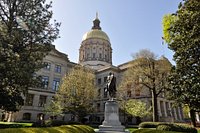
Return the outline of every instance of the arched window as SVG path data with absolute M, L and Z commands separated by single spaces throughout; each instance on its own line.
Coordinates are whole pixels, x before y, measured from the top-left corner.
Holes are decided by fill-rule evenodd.
M 24 113 L 23 116 L 23 120 L 31 120 L 31 113 Z
M 42 113 L 39 113 L 37 116 L 38 120 L 44 120 L 44 116 L 46 116 Z

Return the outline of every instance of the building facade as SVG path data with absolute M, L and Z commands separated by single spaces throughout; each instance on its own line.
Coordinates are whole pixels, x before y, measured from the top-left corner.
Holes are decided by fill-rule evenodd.
M 58 51 L 54 47 L 52 51 L 45 57 L 44 62 L 47 66 L 36 73 L 42 76 L 43 86 L 42 88 L 29 88 L 28 94 L 25 98 L 25 104 L 19 112 L 13 114 L 8 112 L 3 118 L 12 121 L 18 121 L 31 122 L 36 121 L 40 119 L 49 119 L 50 116 L 44 114 L 44 105 L 48 103 L 52 98 L 57 90 L 59 85 L 62 81 L 61 79 L 69 72 L 71 68 L 78 64 L 83 66 L 88 67 L 94 70 L 96 75 L 96 83 L 98 87 L 98 95 L 97 99 L 94 103 L 96 113 L 92 115 L 92 122 L 100 124 L 103 120 L 104 114 L 104 106 L 105 102 L 108 98 L 108 96 L 105 92 L 105 87 L 108 74 L 111 72 L 115 75 L 117 80 L 117 84 L 119 84 L 125 71 L 130 67 L 129 62 L 116 66 L 112 65 L 112 48 L 110 40 L 107 34 L 101 29 L 100 25 L 100 21 L 97 15 L 94 21 L 93 20 L 93 25 L 91 30 L 84 34 L 80 47 L 79 52 L 79 63 L 74 63 L 69 60 L 67 55 Z M 183 114 L 181 106 L 176 108 L 172 106 L 173 102 L 168 100 L 162 95 L 158 99 L 158 109 L 160 121 L 183 121 Z M 128 99 L 134 98 L 146 102 L 149 107 L 151 104 L 151 95 L 148 89 L 143 88 L 139 90 L 134 89 L 130 92 L 126 94 Z M 137 119 L 133 117 L 125 115 L 122 111 L 120 117 L 121 122 L 127 121 L 133 124 L 137 122 Z M 67 121 L 71 118 L 67 115 L 66 116 L 58 118 Z M 161 58 L 164 59 L 168 61 L 166 58 Z

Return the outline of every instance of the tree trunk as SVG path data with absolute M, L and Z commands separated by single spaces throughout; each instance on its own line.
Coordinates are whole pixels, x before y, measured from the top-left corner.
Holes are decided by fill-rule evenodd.
M 157 101 L 157 97 L 155 89 L 153 89 L 152 92 L 152 99 L 153 113 L 153 122 L 158 122 L 159 121 L 158 114 L 158 108 Z
M 190 109 L 190 113 L 191 121 L 193 126 L 196 127 L 196 123 L 195 110 L 194 109 Z

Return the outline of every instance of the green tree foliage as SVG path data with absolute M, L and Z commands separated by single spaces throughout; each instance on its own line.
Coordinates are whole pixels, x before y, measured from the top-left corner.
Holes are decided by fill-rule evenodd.
M 63 109 L 60 102 L 58 100 L 54 99 L 52 99 L 49 104 L 46 104 L 44 108 L 45 113 L 53 117 L 53 120 L 55 116 L 59 116 L 63 114 Z
M 174 33 L 169 32 L 169 30 L 168 29 L 173 26 L 173 25 L 177 18 L 175 15 L 168 14 L 164 16 L 163 19 L 163 37 L 166 42 L 166 43 L 170 43 L 172 41 L 172 37 L 173 35 L 172 34 Z
M 148 110 L 147 105 L 147 104 L 141 101 L 133 99 L 131 99 L 127 101 L 125 105 L 125 109 L 127 112 L 127 113 L 132 115 L 133 116 L 138 116 L 142 118 L 143 117 L 151 115 L 151 106 Z
M 169 34 L 170 36 L 170 42 L 165 38 L 168 43 L 168 47 L 175 53 L 173 57 L 175 62 L 176 62 L 176 66 L 173 68 L 173 72 L 170 77 L 170 82 L 172 86 L 171 93 L 171 98 L 176 100 L 177 102 L 185 104 L 189 106 L 190 112 L 194 112 L 194 110 L 200 110 L 200 83 L 199 84 L 200 78 L 200 23 L 200 4 L 199 0 L 184 0 L 184 2 L 180 3 L 178 10 L 175 14 L 171 14 L 170 18 L 163 19 L 163 26 L 165 30 L 164 35 Z M 165 27 L 167 22 L 173 15 L 177 18 L 171 23 L 169 27 Z M 195 114 L 191 114 L 192 117 Z
M 30 1 L 24 0 L 1 0 L 0 3 L 0 109 L 11 111 L 15 111 L 19 110 L 19 106 L 23 105 L 23 101 L 22 94 L 26 94 L 28 87 L 35 85 L 37 77 L 33 78 L 36 71 L 43 67 L 42 62 L 43 58 L 50 50 L 50 44 L 56 39 L 58 35 L 58 31 L 59 23 L 50 24 L 50 20 L 52 17 L 51 4 L 45 4 L 45 0 L 34 0 Z
M 134 55 L 134 60 L 130 62 L 128 70 L 125 73 L 122 80 L 119 91 L 119 95 L 122 99 L 126 98 L 129 92 L 137 92 L 135 91 L 141 92 L 144 88 L 146 92 L 150 91 L 150 94 L 152 98 L 153 117 L 153 121 L 158 121 L 158 114 L 157 99 L 159 95 L 165 91 L 168 87 L 167 77 L 170 72 L 171 67 L 171 63 L 164 57 L 161 57 L 163 58 L 157 60 L 155 54 L 148 50 L 144 50 L 146 49 L 140 51 Z
M 63 81 L 59 88 L 58 92 L 56 95 L 56 97 L 60 102 L 65 112 L 73 114 L 79 121 L 89 113 L 91 113 L 93 109 L 93 105 L 94 99 L 95 99 L 97 94 L 96 91 L 97 90 L 95 84 L 95 76 L 93 72 L 89 69 L 85 68 L 81 66 L 75 66 L 63 79 Z

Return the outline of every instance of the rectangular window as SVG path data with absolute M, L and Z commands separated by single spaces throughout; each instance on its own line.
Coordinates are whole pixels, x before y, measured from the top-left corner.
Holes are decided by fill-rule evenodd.
M 87 53 L 87 58 L 89 58 L 89 53 Z
M 40 94 L 38 106 L 40 107 L 44 107 L 45 103 L 46 105 L 46 100 L 47 96 L 41 95 Z
M 46 70 L 50 70 L 51 68 L 51 63 L 47 62 L 44 62 L 45 67 L 43 68 Z
M 104 83 L 108 82 L 107 81 L 107 77 L 104 77 Z
M 60 65 L 56 65 L 55 68 L 55 72 L 60 73 L 61 73 L 61 66 Z
M 48 76 L 42 76 L 42 86 L 45 90 L 46 89 L 48 88 L 49 78 Z
M 130 97 L 132 96 L 131 91 L 132 90 L 127 90 L 127 97 L 131 98 Z
M 27 94 L 25 102 L 25 106 L 32 106 L 33 104 L 33 102 L 34 94 Z
M 100 60 L 102 58 L 102 54 L 100 52 L 99 56 Z
M 23 116 L 23 118 L 21 119 L 26 120 L 31 120 L 31 113 L 24 113 Z
M 60 78 L 54 78 L 53 83 L 53 88 L 52 86 L 53 91 L 57 91 L 60 83 Z
M 93 53 L 93 58 L 95 58 L 95 53 Z
M 98 89 L 98 97 L 102 96 L 101 95 L 101 89 Z
M 101 78 L 99 78 L 98 81 L 98 85 L 102 84 L 101 83 Z
M 100 112 L 100 103 L 97 103 L 97 112 Z
M 104 90 L 104 98 L 107 98 L 108 96 L 108 94 L 106 93 L 108 93 L 105 87 Z

